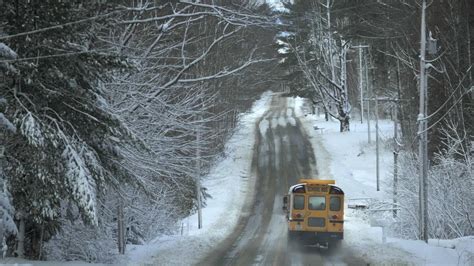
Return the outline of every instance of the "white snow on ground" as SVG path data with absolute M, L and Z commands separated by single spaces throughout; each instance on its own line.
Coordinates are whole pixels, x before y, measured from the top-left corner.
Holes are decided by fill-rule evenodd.
M 368 144 L 367 124 L 362 124 L 358 121 L 351 121 L 350 128 L 350 132 L 339 133 L 339 122 L 335 120 L 325 121 L 324 116 L 313 115 L 309 114 L 302 109 L 304 99 L 300 98 L 294 99 L 296 117 L 299 116 L 306 131 L 311 137 L 316 156 L 318 167 L 322 168 L 320 172 L 319 178 L 326 179 L 336 179 L 338 185 L 346 189 L 345 192 L 347 198 L 364 198 L 368 197 L 382 199 L 386 198 L 386 192 L 390 175 L 390 169 L 393 165 L 393 159 L 392 152 L 384 147 L 386 141 L 380 143 L 380 187 L 381 191 L 376 192 L 376 165 L 375 142 L 375 122 L 371 121 L 371 145 Z M 393 137 L 393 121 L 381 120 L 379 123 L 379 131 L 380 139 L 387 139 Z M 322 159 L 323 163 L 318 163 Z M 324 168 L 329 166 L 329 170 Z M 325 151 L 317 151 L 323 149 Z
M 239 120 L 239 124 L 236 131 L 226 145 L 225 157 L 213 168 L 203 182 L 203 186 L 207 188 L 212 198 L 206 201 L 206 207 L 202 210 L 203 224 L 203 229 L 197 229 L 197 215 L 190 216 L 181 223 L 182 235 L 168 236 L 160 236 L 147 245 L 143 246 L 127 246 L 126 263 L 132 264 L 169 265 L 189 265 L 197 262 L 208 252 L 215 248 L 215 244 L 221 241 L 232 232 L 236 225 L 245 201 L 249 198 L 249 190 L 255 181 L 250 172 L 254 143 L 254 134 L 256 122 L 269 107 L 272 93 L 268 92 L 262 95 L 261 99 L 255 102 L 251 111 L 241 116 Z
M 0 265 L 22 266 L 60 266 L 66 265 L 75 266 L 92 266 L 90 265 L 99 266 L 105 266 L 108 264 L 87 263 L 88 262 L 78 261 L 70 261 L 66 262 L 60 261 L 36 261 L 17 258 L 9 257 L 4 259 L 0 259 Z
M 379 121 L 379 130 L 380 138 L 385 140 L 380 146 L 380 191 L 376 190 L 375 122 L 371 120 L 371 136 L 372 144 L 368 144 L 367 124 L 362 124 L 358 121 L 351 121 L 350 132 L 339 133 L 339 121 L 325 121 L 323 115 L 311 115 L 304 107 L 304 98 L 295 98 L 289 102 L 294 102 L 296 115 L 300 118 L 303 125 L 311 140 L 315 153 L 319 178 L 336 180 L 336 184 L 342 188 L 346 195 L 346 205 L 360 201 L 364 198 L 374 198 L 381 201 L 392 202 L 389 184 L 393 162 L 393 155 L 386 140 L 393 136 L 393 122 L 385 120 Z M 369 219 L 360 211 L 346 208 L 345 219 L 345 238 L 343 242 L 344 249 L 350 249 L 354 253 L 360 255 L 373 264 L 380 265 L 406 264 L 419 265 L 474 265 L 474 236 L 451 240 L 430 240 L 428 244 L 422 241 L 385 237 L 379 223 Z

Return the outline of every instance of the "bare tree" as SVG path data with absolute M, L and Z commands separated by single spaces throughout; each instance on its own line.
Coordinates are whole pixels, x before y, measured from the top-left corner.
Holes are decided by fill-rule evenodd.
M 349 99 L 347 77 L 347 53 L 350 47 L 350 40 L 345 40 L 343 36 L 337 34 L 333 34 L 333 27 L 331 23 L 331 11 L 333 0 L 311 2 L 303 12 L 298 15 L 296 19 L 302 18 L 302 23 L 311 26 L 308 30 L 300 34 L 298 29 L 290 29 L 294 34 L 290 35 L 287 41 L 287 45 L 296 58 L 296 62 L 308 84 L 308 88 L 312 91 L 316 102 L 321 103 L 326 113 L 340 121 L 340 132 L 348 131 L 350 118 L 351 107 Z M 308 5 L 308 3 L 299 2 L 294 5 Z

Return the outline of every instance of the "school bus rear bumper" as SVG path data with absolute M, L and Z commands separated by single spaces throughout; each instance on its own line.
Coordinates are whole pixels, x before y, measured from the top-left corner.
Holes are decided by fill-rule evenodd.
M 317 232 L 297 231 L 291 231 L 291 237 L 300 241 L 304 244 L 313 244 L 317 242 L 321 243 L 328 242 L 335 240 L 343 240 L 343 232 Z

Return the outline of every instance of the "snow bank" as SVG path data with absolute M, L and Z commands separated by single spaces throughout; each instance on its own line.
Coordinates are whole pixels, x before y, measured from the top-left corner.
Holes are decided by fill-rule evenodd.
M 226 156 L 222 158 L 204 179 L 203 186 L 207 188 L 212 198 L 207 200 L 207 206 L 202 210 L 203 224 L 203 229 L 197 229 L 197 214 L 193 215 L 182 221 L 180 225 L 181 229 L 178 235 L 166 236 L 160 236 L 147 245 L 139 246 L 127 245 L 127 253 L 122 263 L 136 264 L 173 265 L 189 265 L 197 262 L 233 231 L 236 225 L 249 191 L 255 181 L 250 172 L 253 153 L 255 124 L 256 120 L 263 115 L 269 106 L 272 93 L 268 91 L 262 95 L 261 99 L 255 102 L 250 112 L 241 115 L 236 131 L 226 144 L 225 152 Z
M 470 236 L 449 240 L 444 240 L 430 239 L 428 244 L 420 240 L 406 240 L 394 238 L 388 238 L 388 245 L 404 250 L 415 255 L 416 255 L 416 264 L 431 265 L 474 265 L 474 236 Z

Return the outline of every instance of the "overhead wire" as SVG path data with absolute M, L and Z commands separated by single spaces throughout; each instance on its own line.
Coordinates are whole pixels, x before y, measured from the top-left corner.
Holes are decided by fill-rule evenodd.
M 445 118 L 447 114 L 449 114 L 452 109 L 464 98 L 464 96 L 473 91 L 474 87 L 474 86 L 471 85 L 471 88 L 465 91 L 445 113 L 435 122 L 424 130 L 417 133 L 418 135 L 422 133 L 426 132 L 432 128 L 440 122 Z
M 118 10 L 110 12 L 109 13 L 83 19 L 58 25 L 56 25 L 39 29 L 10 35 L 0 36 L 0 41 L 19 37 L 29 35 L 35 34 L 55 29 L 61 29 L 65 27 L 86 22 L 95 20 L 109 16 L 116 13 L 127 11 L 128 10 Z
M 79 52 L 75 52 L 56 54 L 48 55 L 32 57 L 23 58 L 11 59 L 0 60 L 0 63 L 8 63 L 26 61 L 33 60 L 46 59 L 48 58 L 63 57 L 76 55 L 93 53 L 97 53 L 97 51 L 81 51 Z
M 459 88 L 463 88 L 461 85 L 468 75 L 467 74 L 470 70 L 472 68 L 472 64 L 466 71 L 466 72 L 461 80 L 458 85 L 451 94 L 441 106 L 434 112 L 428 116 L 424 118 L 423 119 L 427 120 L 431 118 L 436 115 L 439 111 L 441 111 L 444 107 L 457 92 L 457 91 Z

